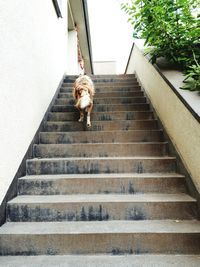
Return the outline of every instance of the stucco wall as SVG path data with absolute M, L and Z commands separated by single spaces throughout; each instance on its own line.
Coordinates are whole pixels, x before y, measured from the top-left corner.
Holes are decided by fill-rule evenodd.
M 66 52 L 67 54 L 67 0 L 63 0 L 63 15 L 64 19 L 58 19 L 53 4 L 51 0 L 8 0 L 4 1 L 0 1 L 0 90 L 1 94 L 0 101 L 0 123 L 1 127 L 0 134 L 0 205 L 16 172 L 39 125 L 63 75 L 67 67 Z
M 135 44 L 130 60 L 127 71 L 127 73 L 132 73 L 136 72 L 140 80 L 156 111 L 166 130 L 178 152 L 194 183 L 198 191 L 200 192 L 200 126 L 199 122 L 195 119 L 191 112 L 187 109 L 170 87 L 163 79 L 153 66 L 148 61 L 143 55 L 139 48 Z
M 67 73 L 68 75 L 72 75 L 83 74 L 84 72 L 80 67 L 78 60 L 78 44 L 77 33 L 74 29 L 74 31 L 69 31 L 68 34 L 68 63 L 69 67 Z
M 94 74 L 116 74 L 117 70 L 116 72 L 116 61 L 94 61 Z

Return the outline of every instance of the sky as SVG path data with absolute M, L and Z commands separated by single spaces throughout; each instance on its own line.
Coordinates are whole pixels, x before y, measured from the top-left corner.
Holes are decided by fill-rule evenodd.
M 87 0 L 88 6 L 89 19 L 90 27 L 90 31 L 92 46 L 93 61 L 117 61 L 117 73 L 124 73 L 124 72 L 133 42 L 132 32 L 133 32 L 131 24 L 127 22 L 128 18 L 126 14 L 120 7 L 120 3 L 125 1 L 119 0 Z

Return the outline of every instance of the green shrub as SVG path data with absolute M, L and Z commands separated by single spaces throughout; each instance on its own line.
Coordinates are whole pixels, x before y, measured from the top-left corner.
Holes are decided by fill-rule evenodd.
M 198 91 L 200 95 L 200 66 L 196 60 L 196 58 L 194 54 L 194 59 L 196 63 L 196 64 L 189 67 L 185 72 L 186 77 L 185 78 L 183 82 L 185 83 L 185 84 L 181 89 L 193 91 Z
M 146 40 L 145 44 L 153 47 L 149 53 L 151 56 L 151 60 L 154 64 L 157 58 L 164 57 L 167 61 L 177 65 L 181 69 L 184 71 L 188 70 L 187 76 L 193 71 L 199 68 L 198 64 L 200 63 L 200 16 L 199 12 L 200 8 L 200 0 L 132 0 L 128 3 L 122 4 L 122 7 L 129 16 L 129 20 L 133 25 L 134 32 L 133 33 L 133 37 L 138 38 L 143 38 Z M 196 59 L 194 60 L 193 54 L 195 53 Z M 187 84 L 188 79 L 184 80 Z

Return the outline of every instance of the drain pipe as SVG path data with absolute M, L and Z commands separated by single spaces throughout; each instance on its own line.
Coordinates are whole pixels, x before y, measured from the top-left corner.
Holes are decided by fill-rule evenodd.
M 88 43 L 89 57 L 91 69 L 91 74 L 94 74 L 93 64 L 92 53 L 91 38 L 90 33 L 89 22 L 88 9 L 87 0 L 82 0 L 83 11 L 84 13 L 84 17 L 86 29 L 87 41 Z

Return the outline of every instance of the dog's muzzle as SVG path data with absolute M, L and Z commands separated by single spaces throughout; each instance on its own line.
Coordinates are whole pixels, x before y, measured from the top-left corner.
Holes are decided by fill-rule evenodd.
M 89 95 L 88 94 L 84 94 L 86 95 L 83 95 L 80 99 L 79 105 L 81 109 L 85 109 L 87 107 L 91 104 L 91 100 Z

